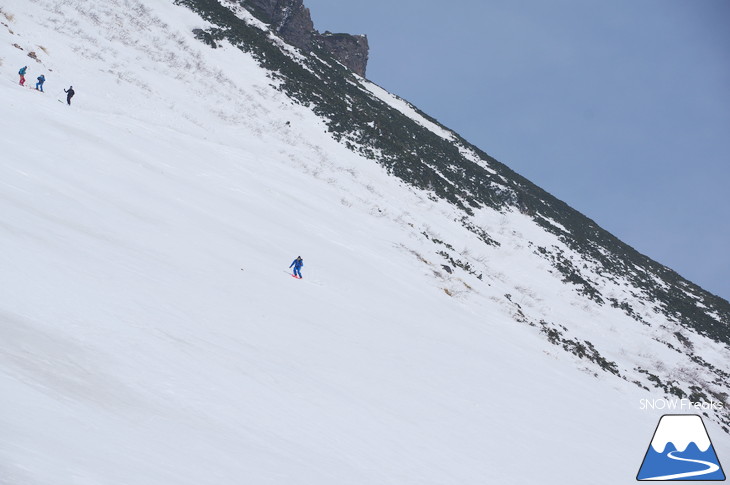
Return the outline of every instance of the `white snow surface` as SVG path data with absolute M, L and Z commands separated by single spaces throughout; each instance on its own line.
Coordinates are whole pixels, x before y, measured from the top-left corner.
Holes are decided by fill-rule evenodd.
M 190 31 L 207 23 L 168 0 L 9 0 L 0 5 L 0 107 L 0 232 L 0 485 L 22 485 L 415 484 L 632 483 L 661 411 L 640 411 L 639 399 L 663 397 L 592 367 L 549 342 L 536 329 L 516 319 L 518 307 L 530 319 L 562 323 L 630 372 L 632 367 L 658 365 L 680 377 L 687 363 L 652 339 L 662 324 L 668 337 L 674 329 L 640 301 L 634 302 L 653 327 L 637 324 L 618 309 L 596 305 L 568 287 L 531 245 L 565 246 L 523 214 L 483 209 L 472 219 L 502 243 L 499 247 L 485 245 L 459 223 L 456 209 L 407 186 L 330 138 L 323 121 L 272 87 L 263 69 L 249 56 L 226 44 L 216 51 L 195 40 Z M 485 276 L 482 281 L 464 271 L 443 272 L 434 237 L 447 242 Z M 695 334 L 687 336 L 709 361 L 727 366 L 729 351 Z M 17 69 L 28 64 L 28 85 L 42 72 L 47 77 L 44 94 L 17 85 Z M 721 460 L 730 453 L 729 436 L 710 420 L 707 425 Z M 298 254 L 304 258 L 303 281 L 290 278 L 287 267 Z M 601 291 L 625 296 L 628 288 L 602 280 Z M 67 107 L 62 89 L 72 84 L 77 94 Z

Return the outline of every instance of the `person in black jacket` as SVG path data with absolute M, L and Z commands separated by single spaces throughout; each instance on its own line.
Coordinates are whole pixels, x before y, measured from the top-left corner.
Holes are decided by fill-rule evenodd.
M 74 89 L 73 91 L 73 86 L 70 86 L 70 88 L 68 90 L 64 89 L 64 92 L 67 93 L 67 102 L 69 106 L 71 103 L 71 99 L 75 94 Z

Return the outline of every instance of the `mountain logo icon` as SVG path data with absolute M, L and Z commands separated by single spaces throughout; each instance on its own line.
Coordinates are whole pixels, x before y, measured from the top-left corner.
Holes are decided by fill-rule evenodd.
M 699 415 L 665 415 L 661 417 L 636 478 L 640 481 L 667 481 L 672 480 L 682 481 L 686 480 L 701 481 L 724 481 L 726 477 L 714 449 L 702 419 Z

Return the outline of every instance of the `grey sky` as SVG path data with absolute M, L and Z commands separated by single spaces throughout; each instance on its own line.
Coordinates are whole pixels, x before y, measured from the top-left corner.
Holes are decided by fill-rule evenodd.
M 723 0 L 513 0 L 391 1 L 305 0 L 319 31 L 367 33 L 371 48 L 367 77 L 408 100 L 485 151 L 588 216 L 632 246 L 715 294 L 730 300 L 730 28 L 730 2 Z

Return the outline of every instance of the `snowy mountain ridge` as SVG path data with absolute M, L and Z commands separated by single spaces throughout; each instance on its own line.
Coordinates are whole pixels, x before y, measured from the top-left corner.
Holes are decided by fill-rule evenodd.
M 456 216 L 464 226 L 488 244 L 499 244 L 474 216 L 473 209 L 490 206 L 499 210 L 517 211 L 531 215 L 546 231 L 557 235 L 561 244 L 535 245 L 536 253 L 548 260 L 564 276 L 563 281 L 575 284 L 579 292 L 600 304 L 608 304 L 620 309 L 635 320 L 651 326 L 633 307 L 653 302 L 651 310 L 726 345 L 730 344 L 728 326 L 728 303 L 703 291 L 664 267 L 639 254 L 593 223 L 511 171 L 413 107 L 375 85 L 356 76 L 350 76 L 366 88 L 365 98 L 357 102 L 356 96 L 359 92 L 348 88 L 355 85 L 345 72 L 346 86 L 346 106 L 340 106 L 328 120 L 329 130 L 349 147 L 380 163 L 407 182 L 430 191 L 462 208 L 467 215 Z M 701 358 L 692 355 L 694 363 L 710 368 L 716 384 L 722 383 L 717 390 L 693 382 L 690 389 L 675 385 L 673 377 L 657 376 L 641 365 L 620 373 L 640 385 L 658 386 L 668 393 L 681 397 L 726 399 L 727 373 L 719 372 Z M 445 147 L 425 138 L 422 131 L 406 131 L 396 143 L 395 149 L 382 141 L 395 129 L 383 130 L 378 121 L 365 122 L 356 115 L 351 115 L 346 123 L 335 119 L 343 113 L 368 112 L 370 94 L 438 138 L 447 143 Z M 540 315 L 531 322 L 535 326 L 538 321 L 551 341 L 596 363 L 606 370 L 618 375 L 620 371 L 585 341 L 561 337 L 560 324 L 545 323 Z M 181 1 L 226 28 L 212 32 L 216 38 L 230 38 L 234 43 L 240 40 L 236 26 L 228 23 L 217 2 Z M 315 104 L 315 112 L 328 109 L 317 103 L 317 93 L 302 93 L 300 75 L 278 61 L 274 76 L 284 80 L 282 86 L 286 92 L 287 82 L 294 78 L 297 84 L 289 93 L 294 99 L 311 97 Z M 316 77 L 317 88 L 327 76 L 323 74 L 320 58 L 316 57 L 305 69 Z M 663 338 L 661 343 L 672 350 L 679 351 L 671 341 L 677 342 L 691 352 L 680 331 L 674 331 L 671 337 Z M 456 267 L 471 267 L 474 262 L 463 261 L 440 250 L 439 255 Z M 404 162 L 402 139 L 418 141 L 409 150 L 417 156 Z M 635 294 L 620 287 L 619 280 L 627 287 L 638 287 L 643 295 L 636 301 Z M 244 42 L 238 47 L 255 52 L 255 42 Z M 590 267 L 589 275 L 584 275 L 574 261 L 583 261 L 583 268 Z M 391 110 L 387 120 L 398 119 Z M 330 83 L 323 83 L 326 87 L 338 92 Z M 482 170 L 472 171 L 474 163 Z M 502 169 L 502 173 L 495 171 L 491 165 Z M 384 112 L 382 104 L 376 108 Z
M 728 304 L 620 244 L 602 230 L 402 100 L 343 68 L 320 51 L 310 55 L 287 46 L 235 2 L 170 2 L 33 0 L 1 7 L 0 66 L 10 76 L 26 62 L 29 82 L 44 71 L 48 80 L 45 95 L 5 82 L 0 96 L 14 117 L 5 117 L 2 168 L 3 297 L 0 301 L 0 386 L 13 400 L 2 405 L 0 483 L 57 483 L 59 474 L 76 483 L 218 483 L 246 477 L 253 483 L 484 483 L 484 477 L 507 484 L 531 481 L 580 483 L 593 469 L 612 467 L 597 483 L 628 483 L 634 475 L 656 420 L 637 410 L 640 397 L 676 396 L 727 402 L 729 382 Z M 717 453 L 729 452 L 727 411 L 708 415 Z M 534 469 L 513 475 L 521 460 L 510 452 L 527 439 L 542 453 Z M 299 282 L 283 274 L 291 259 L 302 253 L 305 279 Z M 70 83 L 78 91 L 70 108 L 55 101 Z M 193 29 L 204 29 L 216 42 L 215 50 L 195 38 Z M 567 456 L 579 458 L 574 478 L 565 474 Z M 613 448 L 597 458 L 584 443 Z

